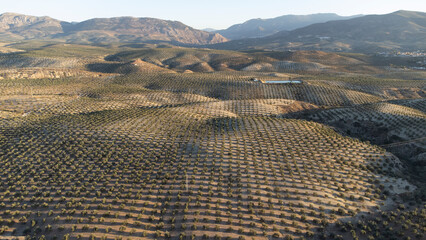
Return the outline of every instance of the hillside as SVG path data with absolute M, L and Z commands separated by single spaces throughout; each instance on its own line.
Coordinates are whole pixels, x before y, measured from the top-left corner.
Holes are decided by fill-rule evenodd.
M 397 74 L 403 78 L 408 75 L 400 70 L 417 68 L 422 66 L 420 62 L 422 58 L 417 58 L 372 56 L 367 54 L 335 53 L 313 50 L 307 51 L 303 50 L 297 51 L 255 51 L 239 52 L 235 51 L 176 47 L 169 44 L 110 44 L 93 46 L 89 45 L 57 43 L 50 41 L 22 41 L 18 43 L 4 45 L 0 50 L 7 54 L 0 55 L 0 69 L 7 70 L 6 76 L 21 76 L 14 74 L 25 68 L 25 76 L 29 69 L 36 68 L 36 72 L 42 68 L 59 68 L 59 72 L 63 72 L 63 68 L 68 68 L 105 73 L 127 73 L 135 71 L 144 71 L 144 68 L 170 72 L 207 72 L 222 71 L 233 72 L 237 71 L 266 73 L 271 72 L 286 79 L 296 77 L 300 74 L 318 74 L 322 73 L 335 74 L 351 73 L 368 74 L 384 74 L 390 77 Z M 410 73 L 409 79 L 423 79 L 425 75 L 420 72 Z M 390 67 L 399 72 L 389 72 Z
M 223 42 L 227 40 L 219 34 L 211 33 L 194 29 L 177 21 L 168 21 L 157 19 L 149 18 L 118 17 L 120 18 L 106 18 L 92 19 L 76 24 L 69 28 L 63 33 L 54 37 L 73 42 L 138 42 L 154 41 L 175 42 L 190 44 L 210 44 Z
M 229 39 L 236 40 L 234 39 L 253 38 L 262 37 L 274 34 L 281 31 L 289 31 L 316 23 L 320 23 L 335 20 L 339 20 L 348 19 L 354 17 L 345 17 L 332 13 L 318 13 L 320 14 L 300 15 L 286 15 L 274 18 L 266 19 L 252 19 L 240 24 L 236 24 L 224 30 L 219 30 L 215 32 L 219 33 Z
M 372 217 L 386 209 L 407 208 L 406 217 L 400 217 L 391 230 L 381 226 L 374 229 L 357 230 L 356 235 L 363 239 L 396 231 L 420 237 L 425 216 L 416 209 L 420 204 L 401 204 L 403 197 L 415 195 L 416 187 L 403 178 L 404 164 L 396 157 L 379 147 L 340 134 L 323 124 L 281 117 L 280 114 L 335 106 L 349 106 L 380 101 L 386 98 L 365 93 L 371 86 L 399 86 L 390 81 L 377 82 L 362 88 L 355 87 L 356 81 L 335 81 L 346 86 L 325 85 L 322 80 L 310 80 L 298 85 L 270 85 L 248 81 L 253 73 L 204 73 L 182 74 L 156 71 L 155 67 L 140 61 L 131 63 L 154 71 L 136 71 L 116 77 L 3 80 L 1 89 L 0 150 L 5 152 L 0 158 L 2 166 L 0 170 L 0 237 L 18 236 L 81 239 L 100 238 L 140 238 L 205 239 L 211 237 L 237 239 L 316 239 L 320 238 L 331 239 L 349 229 L 349 222 L 356 222 L 360 229 Z M 415 116 L 419 128 L 424 121 L 425 114 L 407 107 L 398 109 L 398 114 Z M 388 111 L 387 105 L 379 104 L 374 109 L 384 113 Z M 308 59 L 310 54 L 304 53 L 293 57 Z M 416 81 L 400 81 L 406 84 L 422 85 Z M 339 227 L 339 231 L 331 231 L 330 227 Z M 277 80 L 281 77 L 268 77 Z
M 372 65 L 369 58 L 365 56 L 364 59 L 360 60 L 349 56 L 345 56 L 334 53 L 328 53 L 320 51 L 260 51 L 244 52 L 204 49 L 199 49 L 176 47 L 171 47 L 167 48 L 155 48 L 133 49 L 112 54 L 105 58 L 109 61 L 115 61 L 123 63 L 139 59 L 156 65 L 162 67 L 180 71 L 190 70 L 196 72 L 229 71 L 249 71 L 266 72 L 270 71 L 281 72 L 319 72 L 323 71 L 330 72 L 356 72 L 379 73 L 384 71 L 380 67 L 376 67 Z
M 112 18 L 92 19 L 78 23 L 69 23 L 61 21 L 48 17 L 37 17 L 11 13 L 5 13 L 0 16 L 0 41 L 35 40 L 47 39 L 59 41 L 65 41 L 69 43 L 103 43 L 126 42 L 150 42 L 154 41 L 178 43 L 181 44 L 212 44 L 227 41 L 224 37 L 216 33 L 210 33 L 194 29 L 177 21 L 169 21 L 151 18 L 142 18 L 124 17 Z
M 417 50 L 426 48 L 426 13 L 421 12 L 400 11 L 383 15 L 371 15 L 345 20 L 333 21 L 315 24 L 288 32 L 284 31 L 270 36 L 253 40 L 239 40 L 217 45 L 216 48 L 227 49 L 272 49 L 276 50 L 291 49 L 310 49 L 334 51 L 373 52 L 396 49 L 403 50 Z
M 0 215 L 0 239 L 249 239 L 261 240 L 272 239 L 422 239 L 425 233 L 426 212 L 424 144 L 425 124 L 426 72 L 404 68 L 383 70 L 377 62 L 386 66 L 399 61 L 380 61 L 379 57 L 362 54 L 315 51 L 248 51 L 244 52 L 177 47 L 161 43 L 86 45 L 58 43 L 50 41 L 22 41 L 1 46 L 10 53 L 0 55 Z M 105 26 L 103 31 L 109 31 L 114 26 Z M 287 78 L 295 81 L 279 83 Z

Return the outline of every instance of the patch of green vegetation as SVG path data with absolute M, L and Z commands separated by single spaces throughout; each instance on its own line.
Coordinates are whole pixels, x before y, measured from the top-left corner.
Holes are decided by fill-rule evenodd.
M 20 55 L 31 57 L 66 57 L 79 58 L 98 57 L 102 57 L 117 52 L 117 49 L 113 49 L 106 47 L 93 46 L 87 45 L 81 45 L 61 43 L 50 44 L 41 46 L 40 48 L 34 49 Z
M 59 44 L 59 42 L 57 41 L 51 41 L 45 40 L 47 41 L 39 40 L 32 40 L 28 41 L 23 41 L 11 43 L 8 45 L 7 46 L 22 50 L 29 51 L 39 49 L 46 47 L 47 47 L 50 45 Z

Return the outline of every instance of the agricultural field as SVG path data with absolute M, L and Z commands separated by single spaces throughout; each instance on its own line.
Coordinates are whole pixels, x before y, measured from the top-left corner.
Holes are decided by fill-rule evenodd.
M 90 46 L 25 42 L 8 46 L 18 51 L 0 55 L 0 239 L 318 239 L 424 239 L 426 228 L 425 190 L 426 80 L 424 72 L 398 69 L 394 73 L 379 64 L 372 64 L 367 56 L 314 52 L 273 53 L 269 52 L 240 52 L 151 45 L 134 46 L 129 45 Z M 270 84 L 255 80 L 298 80 L 298 83 Z

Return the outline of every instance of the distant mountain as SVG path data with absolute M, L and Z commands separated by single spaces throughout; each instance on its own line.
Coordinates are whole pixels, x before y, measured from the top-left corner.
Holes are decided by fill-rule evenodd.
M 214 32 L 219 31 L 217 29 L 209 28 L 204 28 L 206 29 L 202 29 L 202 31 L 210 32 Z
M 169 21 L 151 18 L 135 18 L 131 17 L 103 18 L 92 19 L 78 23 L 70 23 L 61 21 L 48 17 L 38 17 L 9 13 L 5 13 L 0 16 L 0 40 L 5 41 L 39 39 L 53 39 L 62 40 L 75 43 L 100 43 L 123 42 L 139 42 L 154 41 L 175 42 L 187 44 L 207 44 L 218 43 L 227 41 L 227 39 L 217 33 L 211 33 L 194 29 L 177 21 Z
M 0 15 L 0 39 L 5 40 L 22 40 L 27 39 L 42 38 L 54 35 L 55 34 L 63 32 L 63 26 L 68 24 L 46 16 L 42 17 L 29 16 L 13 13 L 5 13 Z
M 313 24 L 309 26 L 297 29 L 289 32 L 283 31 L 267 37 L 255 39 L 247 39 L 231 41 L 227 43 L 219 44 L 214 47 L 222 49 L 244 50 L 253 49 L 290 50 L 300 50 L 298 49 L 311 50 L 346 51 L 353 51 L 370 52 L 394 49 L 416 50 L 421 49 L 426 50 L 426 13 L 422 12 L 402 11 L 398 11 L 393 13 L 382 15 L 371 15 L 345 20 L 331 21 L 324 23 Z
M 210 44 L 223 42 L 227 40 L 219 34 L 215 33 L 210 33 L 194 29 L 180 22 L 174 21 L 169 21 L 151 18 L 117 17 L 119 18 L 104 18 L 92 19 L 73 25 L 66 29 L 65 33 L 56 36 L 74 42 L 83 41 L 92 42 L 130 42 L 159 41 L 176 42 L 190 44 Z
M 316 23 L 321 23 L 333 20 L 341 20 L 348 19 L 361 16 L 360 15 L 356 16 L 343 17 L 333 13 L 318 13 L 320 14 L 302 15 L 286 15 L 274 18 L 268 19 L 252 19 L 247 21 L 243 23 L 234 25 L 225 30 L 220 30 L 215 32 L 219 33 L 229 39 L 257 38 L 267 36 L 282 31 L 289 31 Z

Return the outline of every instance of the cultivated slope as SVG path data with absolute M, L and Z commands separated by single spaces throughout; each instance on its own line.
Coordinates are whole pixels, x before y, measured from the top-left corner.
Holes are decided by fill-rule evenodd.
M 249 91 L 240 92 L 250 100 L 224 100 L 194 94 L 196 84 L 211 88 L 221 80 L 211 74 L 198 74 L 191 80 L 183 73 L 180 80 L 176 74 L 149 75 L 144 73 L 138 77 L 107 79 L 96 86 L 93 80 L 80 87 L 97 94 L 75 98 L 61 94 L 56 105 L 46 99 L 37 110 L 20 117 L 0 121 L 0 148 L 5 154 L 0 155 L 0 209 L 3 213 L 0 220 L 1 234 L 6 237 L 15 236 L 89 238 L 185 238 L 190 236 L 197 239 L 210 237 L 238 239 L 303 238 L 311 238 L 328 224 L 366 212 L 374 213 L 385 197 L 384 190 L 391 196 L 406 186 L 414 188 L 403 180 L 388 175 L 398 174 L 402 166 L 398 159 L 375 146 L 342 136 L 324 125 L 300 120 L 269 117 L 268 112 L 275 113 L 274 105 L 285 106 L 295 102 L 282 99 L 263 99 Z M 60 85 L 80 84 L 81 79 L 65 81 L 30 81 L 31 85 L 44 89 L 55 83 L 55 91 L 65 91 Z M 161 81 L 168 90 L 147 90 L 149 81 Z M 244 79 L 230 76 L 227 82 L 235 86 L 234 90 L 241 89 L 237 82 L 245 83 Z M 20 107 L 18 99 L 10 98 L 3 102 Z M 394 183 L 392 188 L 380 186 L 387 183 Z M 186 87 L 187 93 L 182 93 L 177 87 Z M 12 83 L 6 89 L 13 91 Z M 20 84 L 19 91 L 26 91 Z
M 222 51 L 207 49 L 202 49 L 184 48 L 180 47 L 178 48 L 158 48 L 132 49 L 127 51 L 123 51 L 106 57 L 107 60 L 125 62 L 132 60 L 139 59 L 163 67 L 181 71 L 190 70 L 196 72 L 227 71 L 264 71 L 287 72 L 297 72 L 340 71 L 344 72 L 349 70 L 353 72 L 358 71 L 380 72 L 380 70 L 372 66 L 367 66 L 369 63 L 354 58 L 333 53 L 328 53 L 321 51 L 261 51 L 248 53 L 232 51 Z

